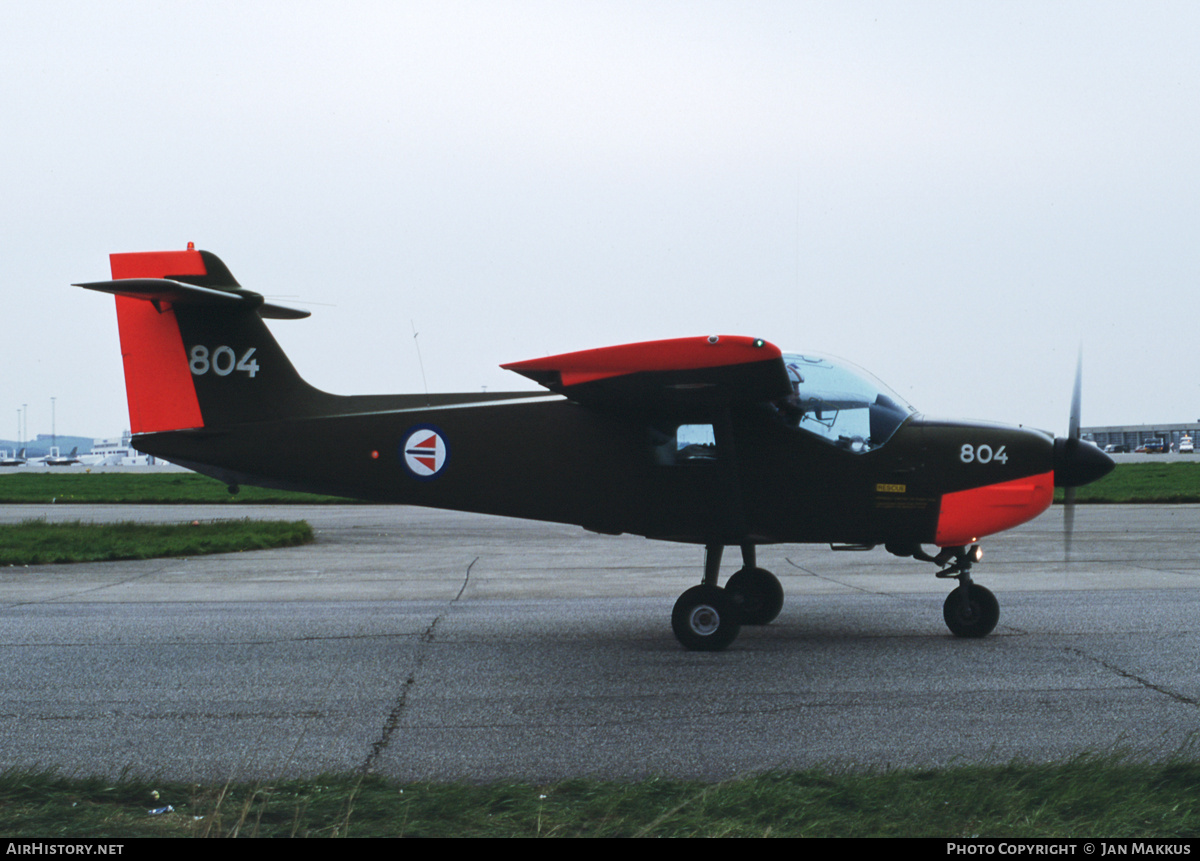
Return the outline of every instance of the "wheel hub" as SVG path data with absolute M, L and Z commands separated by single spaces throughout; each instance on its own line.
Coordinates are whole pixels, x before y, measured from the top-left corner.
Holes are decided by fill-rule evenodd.
M 699 605 L 693 609 L 689 617 L 689 628 L 699 636 L 709 636 L 716 632 L 720 625 L 720 616 L 716 609 L 708 605 Z

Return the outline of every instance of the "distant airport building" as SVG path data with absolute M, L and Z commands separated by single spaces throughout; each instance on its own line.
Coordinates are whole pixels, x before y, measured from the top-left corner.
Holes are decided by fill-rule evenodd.
M 1176 449 L 1182 437 L 1187 436 L 1193 439 L 1200 438 L 1200 422 L 1171 424 L 1111 426 L 1081 428 L 1081 434 L 1084 439 L 1089 439 L 1102 448 L 1109 445 L 1124 445 L 1131 451 L 1152 441 L 1162 440 L 1170 447 Z
M 88 465 L 103 466 L 132 466 L 155 465 L 156 459 L 152 456 L 144 455 L 133 448 L 131 431 L 126 430 L 120 438 L 95 439 L 90 452 L 84 462 Z

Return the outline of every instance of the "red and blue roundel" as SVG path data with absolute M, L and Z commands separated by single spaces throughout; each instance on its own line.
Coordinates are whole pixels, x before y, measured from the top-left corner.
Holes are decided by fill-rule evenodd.
M 410 475 L 419 480 L 432 480 L 439 476 L 446 466 L 449 455 L 449 450 L 443 433 L 433 425 L 415 425 L 407 431 L 399 450 L 400 460 Z

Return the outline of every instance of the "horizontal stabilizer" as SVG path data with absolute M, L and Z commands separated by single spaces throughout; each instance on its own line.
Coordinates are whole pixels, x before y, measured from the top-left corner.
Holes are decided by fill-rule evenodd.
M 116 295 L 162 303 L 202 305 L 233 310 L 241 308 L 257 310 L 260 316 L 270 319 L 302 319 L 310 316 L 310 312 L 267 303 L 261 294 L 242 289 L 235 291 L 205 287 L 165 278 L 125 278 L 116 280 L 75 284 L 75 286 Z

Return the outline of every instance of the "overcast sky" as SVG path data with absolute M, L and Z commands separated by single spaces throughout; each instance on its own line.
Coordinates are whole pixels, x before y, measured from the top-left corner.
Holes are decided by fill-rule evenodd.
M 30 435 L 50 432 L 50 397 L 56 397 L 58 432 L 112 437 L 128 426 L 113 299 L 69 284 L 109 278 L 108 253 L 184 248 L 189 241 L 220 256 L 245 287 L 314 311 L 311 319 L 270 325 L 309 382 L 338 394 L 423 390 L 443 392 L 533 388 L 499 363 L 636 340 L 720 333 L 761 336 L 786 349 L 832 353 L 869 368 L 926 414 L 1024 423 L 1065 433 L 1077 348 L 1084 349 L 1083 425 L 1200 420 L 1200 235 L 1200 5 L 1186 2 L 443 2 L 27 2 L 7 0 L 0 35 L 0 297 L 0 438 L 14 438 L 23 403 Z

